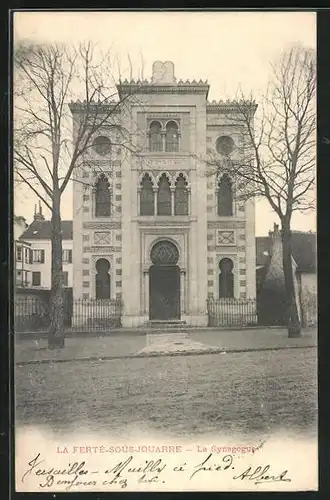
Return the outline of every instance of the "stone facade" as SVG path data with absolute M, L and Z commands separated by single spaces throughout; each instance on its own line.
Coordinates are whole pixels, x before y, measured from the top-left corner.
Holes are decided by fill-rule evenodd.
M 231 259 L 234 287 L 233 298 L 255 298 L 255 216 L 254 201 L 233 203 L 232 215 L 219 216 L 217 210 L 217 177 L 208 175 L 208 167 L 205 159 L 208 148 L 214 148 L 218 137 L 229 136 L 236 140 L 237 131 L 227 116 L 233 108 L 226 103 L 208 103 L 207 98 L 209 86 L 206 82 L 178 82 L 174 75 L 174 65 L 169 62 L 154 62 L 152 82 L 125 82 L 118 86 L 119 95 L 134 94 L 134 98 L 127 98 L 125 106 L 116 118 L 119 126 L 133 137 L 139 154 L 135 154 L 123 143 L 119 132 L 113 127 L 98 131 L 99 135 L 107 136 L 113 144 L 109 155 L 101 155 L 92 149 L 82 169 L 77 170 L 74 184 L 73 205 L 73 267 L 74 299 L 96 299 L 96 263 L 101 258 L 107 260 L 110 266 L 110 298 L 123 298 L 123 326 L 132 327 L 147 323 L 151 316 L 151 302 L 156 291 L 153 287 L 151 251 L 159 241 L 174 245 L 179 253 L 175 263 L 177 300 L 181 303 L 176 317 L 190 325 L 202 326 L 207 324 L 207 296 L 219 297 L 219 263 L 224 258 Z M 106 175 L 111 198 L 111 215 L 98 217 L 95 210 L 95 184 L 101 170 Z M 155 212 L 151 215 L 140 215 L 141 183 L 148 172 L 154 194 Z M 165 176 L 171 193 L 171 215 L 157 215 L 157 193 L 159 182 Z M 175 191 L 179 176 L 183 177 L 187 191 L 187 214 L 174 216 Z M 176 127 L 176 151 L 169 151 L 164 147 L 169 122 Z M 151 125 L 156 121 L 160 131 L 159 150 L 151 150 Z M 70 106 L 75 124 L 84 110 L 83 102 Z

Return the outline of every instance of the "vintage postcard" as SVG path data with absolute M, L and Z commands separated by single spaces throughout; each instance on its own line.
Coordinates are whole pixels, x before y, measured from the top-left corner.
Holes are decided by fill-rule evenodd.
M 316 14 L 312 12 L 232 12 L 18 11 L 13 14 L 13 157 L 14 179 L 15 475 L 17 492 L 210 491 L 297 491 L 318 489 L 317 310 L 316 213 Z

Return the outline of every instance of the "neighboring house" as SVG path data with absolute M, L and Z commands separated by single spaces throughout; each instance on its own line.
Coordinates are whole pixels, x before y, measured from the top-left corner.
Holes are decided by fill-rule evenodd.
M 41 205 L 39 203 L 39 211 L 35 213 L 33 222 L 27 227 L 17 240 L 16 249 L 16 270 L 20 260 L 21 253 L 19 249 L 21 245 L 27 247 L 23 250 L 29 249 L 28 258 L 28 264 L 24 259 L 24 265 L 29 267 L 29 271 L 28 288 L 49 290 L 51 287 L 51 221 L 45 219 L 42 213 Z M 72 221 L 62 221 L 62 236 L 63 258 L 64 287 L 72 287 L 72 249 L 73 245 L 72 236 Z
M 255 208 L 253 200 L 239 201 L 234 199 L 234 181 L 226 174 L 212 175 L 204 159 L 209 149 L 218 153 L 220 168 L 227 156 L 238 157 L 241 138 L 241 124 L 235 121 L 237 110 L 234 102 L 208 102 L 209 84 L 205 81 L 180 81 L 175 78 L 173 63 L 156 61 L 153 65 L 153 72 L 151 81 L 125 81 L 116 86 L 120 96 L 135 95 L 134 99 L 126 99 L 123 114 L 115 102 L 110 124 L 106 123 L 94 136 L 83 167 L 75 171 L 76 180 L 73 184 L 74 299 L 121 299 L 123 304 L 122 324 L 126 327 L 147 324 L 150 320 L 161 321 L 180 320 L 194 326 L 204 326 L 208 324 L 207 298 L 224 299 L 239 311 L 238 299 L 256 299 L 255 234 Z M 120 147 L 125 130 L 139 148 L 139 156 L 130 155 L 130 147 Z M 79 116 L 86 112 L 84 102 L 70 103 L 74 123 L 79 123 Z M 76 326 L 83 320 L 78 310 L 73 314 Z M 116 119 L 119 127 L 113 126 Z
M 14 223 L 13 227 L 14 233 L 14 274 L 15 286 L 19 288 L 25 288 L 30 286 L 32 278 L 31 269 L 32 260 L 31 245 L 25 239 L 21 237 L 24 232 L 28 226 L 24 217 L 20 216 L 14 216 Z
M 274 229 L 267 237 L 256 237 L 257 290 L 259 322 L 263 324 L 285 324 L 285 299 L 281 233 L 276 223 Z M 298 311 L 302 324 L 309 325 L 317 323 L 317 256 L 316 233 L 292 231 L 292 261 L 294 273 L 294 281 Z

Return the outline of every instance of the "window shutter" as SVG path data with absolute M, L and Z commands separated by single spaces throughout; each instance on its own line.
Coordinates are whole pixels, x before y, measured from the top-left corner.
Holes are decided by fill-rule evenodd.
M 71 248 L 68 252 L 69 256 L 68 254 L 68 262 L 71 263 L 72 263 L 72 252 Z
M 45 250 L 41 250 L 41 263 L 44 263 L 45 261 Z

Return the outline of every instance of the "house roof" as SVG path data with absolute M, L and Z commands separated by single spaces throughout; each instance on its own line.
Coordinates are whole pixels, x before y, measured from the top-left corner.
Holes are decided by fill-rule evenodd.
M 22 234 L 19 239 L 24 240 L 51 239 L 51 221 L 44 220 L 34 220 Z M 62 238 L 65 240 L 72 240 L 73 236 L 72 221 L 70 220 L 64 221 L 62 223 Z
M 297 265 L 297 272 L 316 272 L 317 252 L 316 233 L 308 232 L 292 232 L 292 253 L 295 261 Z
M 292 254 L 297 266 L 297 272 L 307 272 L 312 273 L 316 272 L 317 251 L 316 238 L 316 233 L 310 232 L 306 232 L 292 231 Z M 270 254 L 271 250 L 271 239 L 268 237 L 256 237 L 256 263 L 257 267 L 263 266 L 267 265 L 269 258 L 266 253 Z

